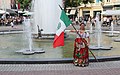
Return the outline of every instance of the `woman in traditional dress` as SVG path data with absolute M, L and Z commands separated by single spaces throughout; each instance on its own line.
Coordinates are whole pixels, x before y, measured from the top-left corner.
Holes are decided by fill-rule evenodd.
M 75 39 L 74 46 L 74 53 L 73 58 L 74 56 L 74 62 L 73 60 L 74 65 L 83 66 L 88 66 L 89 64 L 89 56 L 88 47 L 90 43 L 89 33 L 85 31 L 85 27 L 84 23 L 81 23 L 80 26 L 80 31 L 77 32 L 78 34 L 77 38 Z

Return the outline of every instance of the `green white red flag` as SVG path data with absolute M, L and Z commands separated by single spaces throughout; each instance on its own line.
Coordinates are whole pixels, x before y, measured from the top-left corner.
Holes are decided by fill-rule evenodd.
M 55 48 L 60 46 L 64 46 L 64 31 L 66 28 L 67 27 L 72 23 L 71 21 L 66 14 L 64 10 L 62 10 L 61 13 L 60 19 L 58 24 L 56 34 L 54 38 L 53 47 Z

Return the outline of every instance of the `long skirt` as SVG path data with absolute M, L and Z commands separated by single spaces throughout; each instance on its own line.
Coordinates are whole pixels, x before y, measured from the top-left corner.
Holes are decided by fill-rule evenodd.
M 74 60 L 73 59 L 73 64 L 77 66 L 77 65 L 80 66 L 85 67 L 83 66 L 88 66 L 89 64 L 89 55 L 88 48 L 87 44 L 86 46 L 87 42 L 85 39 L 81 38 L 76 38 L 74 44 L 74 52 L 73 56 Z

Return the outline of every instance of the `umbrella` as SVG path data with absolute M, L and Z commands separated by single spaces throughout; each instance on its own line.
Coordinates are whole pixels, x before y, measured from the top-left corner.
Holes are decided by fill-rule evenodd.
M 3 10 L 0 10 L 0 14 L 4 14 L 4 13 L 8 14 L 10 13 Z
M 33 15 L 33 12 L 25 12 L 27 13 L 23 14 L 24 15 Z
M 7 9 L 5 10 L 11 14 L 18 14 L 13 10 L 11 9 Z
M 104 12 L 100 14 L 104 15 L 120 15 L 120 10 L 105 10 L 107 11 L 102 11 Z

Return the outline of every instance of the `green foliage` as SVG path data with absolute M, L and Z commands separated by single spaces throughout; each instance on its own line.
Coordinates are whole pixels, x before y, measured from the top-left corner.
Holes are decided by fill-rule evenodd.
M 66 8 L 67 7 L 76 7 L 81 5 L 82 4 L 94 3 L 94 0 L 64 0 L 65 4 L 64 2 Z
M 24 11 L 24 9 L 28 9 L 30 7 L 31 3 L 32 0 L 17 0 L 17 3 L 18 1 L 21 5 L 21 7 Z
M 65 3 L 66 7 L 76 7 L 80 5 L 81 1 L 82 0 L 65 0 Z
M 82 0 L 82 2 L 83 4 L 94 3 L 94 0 Z

